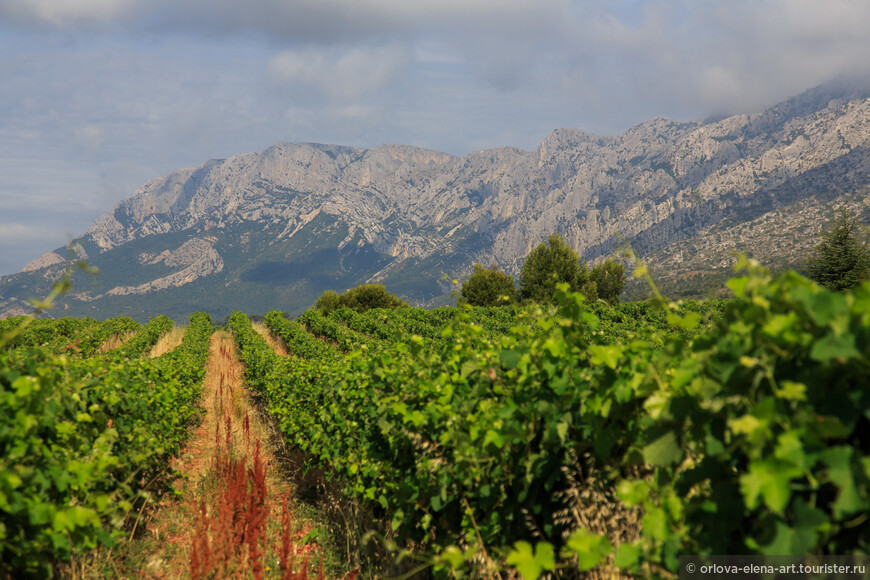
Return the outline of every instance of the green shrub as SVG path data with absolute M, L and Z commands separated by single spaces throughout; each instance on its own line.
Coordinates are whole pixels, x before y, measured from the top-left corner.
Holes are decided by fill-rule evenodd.
M 591 281 L 585 262 L 581 265 L 579 256 L 558 233 L 549 236 L 548 243 L 542 243 L 532 250 L 526 259 L 520 272 L 519 285 L 519 294 L 521 299 L 542 303 L 554 303 L 557 284 L 567 283 L 571 291 L 580 291 L 590 300 L 597 298 L 595 286 Z
M 348 290 L 339 296 L 334 290 L 327 290 L 317 301 L 316 308 L 323 310 L 325 314 L 337 308 L 349 308 L 359 312 L 364 312 L 377 308 L 391 309 L 407 307 L 407 303 L 396 296 L 388 292 L 383 284 L 364 284 Z
M 603 262 L 592 267 L 589 273 L 590 282 L 594 285 L 597 297 L 611 304 L 615 304 L 625 285 L 626 279 L 625 267 L 624 264 L 614 259 L 610 258 Z
M 870 275 L 870 249 L 857 238 L 858 225 L 856 216 L 844 208 L 831 221 L 828 228 L 822 235 L 822 241 L 816 246 L 812 255 L 807 262 L 808 276 L 822 285 L 834 291 L 841 291 L 858 285 Z
M 321 311 L 324 315 L 328 315 L 332 311 L 340 307 L 341 299 L 340 295 L 335 290 L 326 290 L 318 299 L 315 305 L 315 308 Z
M 492 307 L 515 303 L 517 299 L 517 292 L 512 277 L 498 269 L 496 265 L 486 268 L 478 264 L 474 264 L 474 270 L 469 279 L 462 284 L 460 292 L 461 296 L 461 301 L 475 306 Z

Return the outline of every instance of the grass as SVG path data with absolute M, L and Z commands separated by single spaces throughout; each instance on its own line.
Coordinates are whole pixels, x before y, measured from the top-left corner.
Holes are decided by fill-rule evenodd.
M 260 334 L 271 348 L 280 356 L 289 356 L 289 352 L 281 339 L 273 335 L 269 329 L 262 323 L 252 323 L 254 330 Z
M 187 329 L 185 326 L 175 326 L 160 337 L 157 342 L 152 348 L 148 355 L 149 358 L 156 358 L 173 351 L 176 348 L 181 345 Z
M 115 333 L 108 337 L 101 345 L 97 351 L 97 354 L 103 354 L 120 347 L 135 336 L 136 336 L 137 331 L 130 331 L 123 334 Z

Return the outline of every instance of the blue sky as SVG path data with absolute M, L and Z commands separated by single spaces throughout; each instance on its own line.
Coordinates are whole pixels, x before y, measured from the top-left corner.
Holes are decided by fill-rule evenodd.
M 610 136 L 646 119 L 662 115 L 681 120 L 757 110 L 837 77 L 870 77 L 870 3 L 866 0 L 632 0 L 0 0 L 0 275 L 19 271 L 28 261 L 84 232 L 93 220 L 148 180 L 178 169 L 288 141 L 309 141 L 368 147 L 386 143 L 405 143 L 459 154 L 504 145 L 532 150 L 555 127 L 575 127 Z

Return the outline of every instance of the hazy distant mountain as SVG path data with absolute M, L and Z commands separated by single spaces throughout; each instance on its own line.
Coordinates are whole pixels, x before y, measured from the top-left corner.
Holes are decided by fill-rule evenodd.
M 70 246 L 102 271 L 96 282 L 77 276 L 75 293 L 65 299 L 56 314 L 104 316 L 126 314 L 143 319 L 161 312 L 180 318 L 198 309 L 222 316 L 235 309 L 256 313 L 276 308 L 295 313 L 311 305 L 325 288 L 342 289 L 376 280 L 414 303 L 436 303 L 451 292 L 442 275 L 458 278 L 468 273 L 473 262 L 493 263 L 516 275 L 527 252 L 554 231 L 562 233 L 587 260 L 609 254 L 624 240 L 651 261 L 674 294 L 699 292 L 729 267 L 728 251 L 740 248 L 778 266 L 793 265 L 812 244 L 831 206 L 846 203 L 863 209 L 870 187 L 870 92 L 829 85 L 813 89 L 761 113 L 685 123 L 658 118 L 640 124 L 615 137 L 601 137 L 573 129 L 557 129 L 533 152 L 504 147 L 458 157 L 408 146 L 386 145 L 370 149 L 299 143 L 277 145 L 266 150 L 213 161 L 151 181 L 100 219 Z M 0 312 L 20 312 L 26 297 L 45 295 L 50 281 L 59 275 L 69 250 L 64 247 L 33 262 L 21 273 L 0 278 Z

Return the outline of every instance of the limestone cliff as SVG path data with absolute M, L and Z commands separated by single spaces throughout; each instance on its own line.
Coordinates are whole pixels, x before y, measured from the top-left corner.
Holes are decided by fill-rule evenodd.
M 527 252 L 557 230 L 588 260 L 607 255 L 624 239 L 642 255 L 655 255 L 663 268 L 678 271 L 685 258 L 676 259 L 675 244 L 739 225 L 761 223 L 773 211 L 784 223 L 809 200 L 820 208 L 845 194 L 866 193 L 870 180 L 870 91 L 824 85 L 761 113 L 690 122 L 656 118 L 633 127 L 618 136 L 602 137 L 574 129 L 555 129 L 534 152 L 502 147 L 459 157 L 409 146 L 385 145 L 371 149 L 300 143 L 279 144 L 266 150 L 213 161 L 151 181 L 102 217 L 78 240 L 98 263 L 130 246 L 141 269 L 131 272 L 134 281 L 120 280 L 89 296 L 149 295 L 197 281 L 215 279 L 215 291 L 246 283 L 297 288 L 299 309 L 325 287 L 381 280 L 419 303 L 445 292 L 437 280 L 443 272 L 455 278 L 470 270 L 472 262 L 496 263 L 516 275 Z M 32 272 L 61 267 L 51 253 L 28 267 Z M 801 248 L 818 232 L 806 231 Z M 0 280 L 0 303 L 8 297 Z M 162 245 L 145 241 L 166 239 Z

